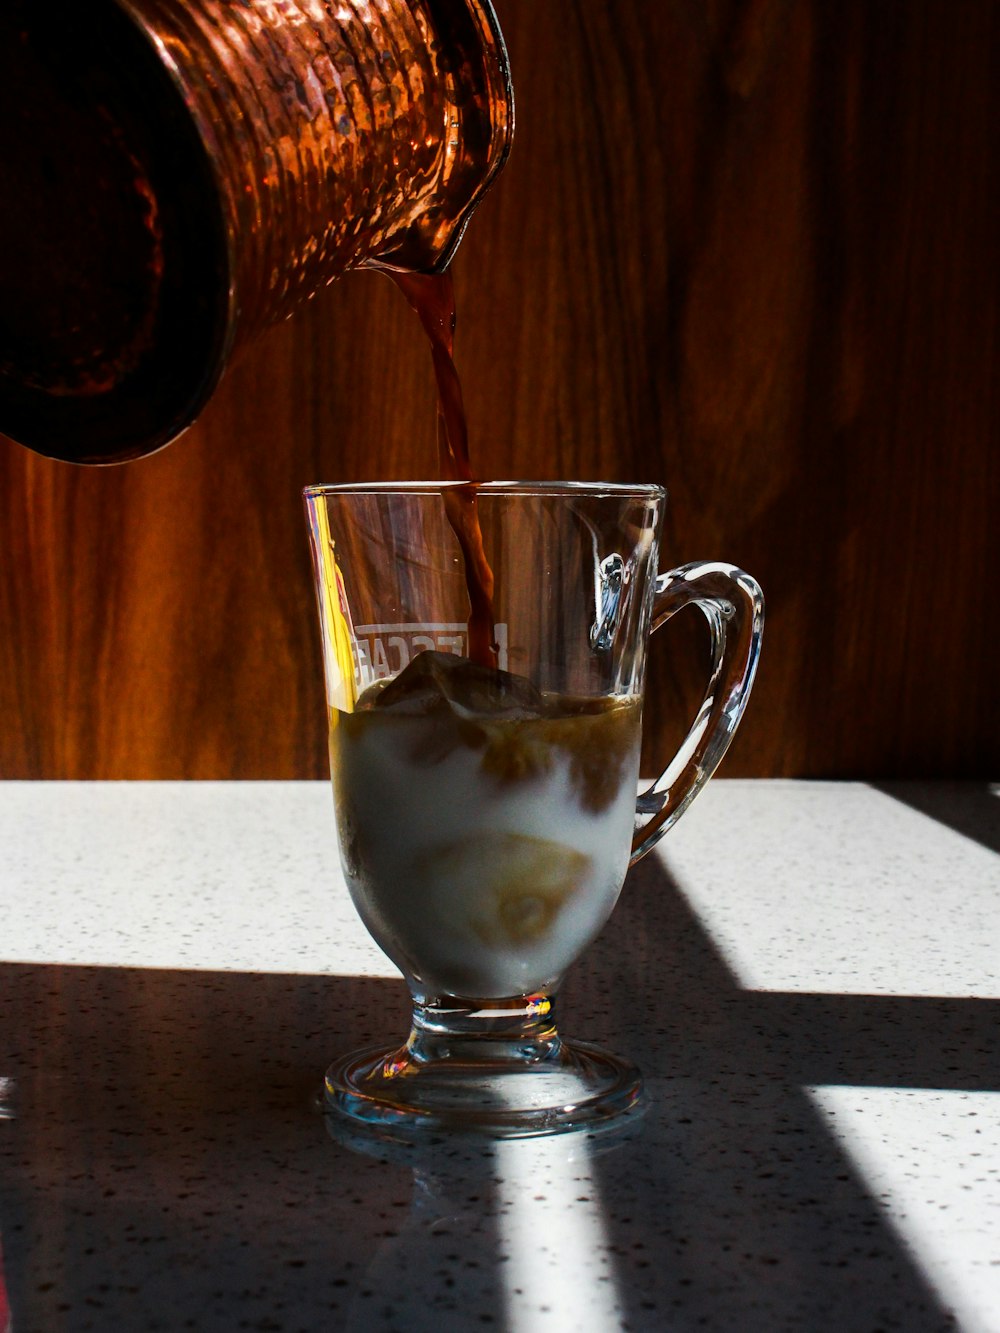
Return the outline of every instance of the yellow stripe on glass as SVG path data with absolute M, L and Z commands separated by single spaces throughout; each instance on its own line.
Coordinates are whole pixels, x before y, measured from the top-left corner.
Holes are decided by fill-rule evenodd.
M 335 557 L 335 545 L 329 530 L 327 508 L 323 503 L 313 507 L 311 516 L 315 525 L 315 551 L 320 564 L 320 608 L 328 702 L 331 710 L 353 711 L 357 693 L 353 650 L 353 631 L 343 578 Z

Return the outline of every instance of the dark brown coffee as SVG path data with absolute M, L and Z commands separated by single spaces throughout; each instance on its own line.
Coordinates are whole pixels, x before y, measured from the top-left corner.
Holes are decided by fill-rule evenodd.
M 449 270 L 434 274 L 388 271 L 418 316 L 430 343 L 438 393 L 438 435 L 439 469 L 442 480 L 464 483 L 442 489 L 447 516 L 462 550 L 470 608 L 468 623 L 469 659 L 478 666 L 494 668 L 498 666 L 498 648 L 495 640 L 493 605 L 494 577 L 484 550 L 479 518 L 476 484 L 470 465 L 467 422 L 460 381 L 453 357 L 456 310 L 453 281 Z

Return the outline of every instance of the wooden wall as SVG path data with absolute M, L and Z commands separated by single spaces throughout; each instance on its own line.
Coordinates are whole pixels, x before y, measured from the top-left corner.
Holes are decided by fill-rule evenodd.
M 746 566 L 765 586 L 770 612 L 758 690 L 723 772 L 728 776 L 996 776 L 1000 755 L 995 653 L 998 508 L 997 6 L 982 0 L 497 0 L 518 92 L 518 129 L 510 165 L 470 227 L 455 264 L 460 319 L 457 351 L 482 475 L 662 480 L 670 488 L 669 561 L 722 557 Z M 198 426 L 160 455 L 119 469 L 77 470 L 0 442 L 0 773 L 3 778 L 313 778 L 326 773 L 321 667 L 298 489 L 307 482 L 428 475 L 434 463 L 434 400 L 428 361 L 412 315 L 384 278 L 352 274 L 254 348 L 232 371 Z M 697 627 L 677 625 L 655 642 L 650 685 L 650 761 L 678 732 L 701 668 Z

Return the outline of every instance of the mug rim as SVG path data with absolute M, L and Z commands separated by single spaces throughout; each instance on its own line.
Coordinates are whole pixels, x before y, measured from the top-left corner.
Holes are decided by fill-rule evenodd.
M 441 481 L 408 480 L 314 484 L 304 487 L 302 493 L 306 500 L 338 495 L 394 494 L 401 495 L 440 495 L 443 490 L 473 487 L 477 494 L 551 496 L 625 497 L 650 500 L 666 500 L 666 488 L 656 483 L 630 483 L 595 481 L 538 481 L 510 480 L 471 482 L 449 480 Z

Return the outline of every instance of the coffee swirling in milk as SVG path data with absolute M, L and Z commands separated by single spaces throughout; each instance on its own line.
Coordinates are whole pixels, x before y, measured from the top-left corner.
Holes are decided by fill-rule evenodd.
M 378 681 L 362 693 L 350 714 L 331 709 L 330 754 L 342 863 L 355 906 L 371 934 L 400 969 L 431 994 L 501 999 L 550 989 L 602 927 L 620 891 L 630 852 L 639 761 L 641 706 L 636 698 L 579 697 L 541 692 L 527 679 L 499 669 L 494 630 L 493 575 L 483 546 L 461 389 L 452 354 L 456 309 L 450 273 L 431 275 L 391 273 L 419 317 L 430 342 L 439 396 L 438 436 L 441 479 L 461 483 L 441 489 L 446 512 L 461 549 L 469 601 L 468 658 L 434 652 L 420 652 L 395 679 Z
M 619 894 L 630 851 L 639 760 L 641 709 L 638 699 L 591 698 L 541 693 L 525 678 L 447 653 L 421 652 L 396 679 L 376 682 L 362 694 L 353 713 L 332 713 L 330 754 L 341 857 L 352 897 L 365 926 L 392 960 L 431 994 L 499 998 L 547 991 L 600 931 Z

